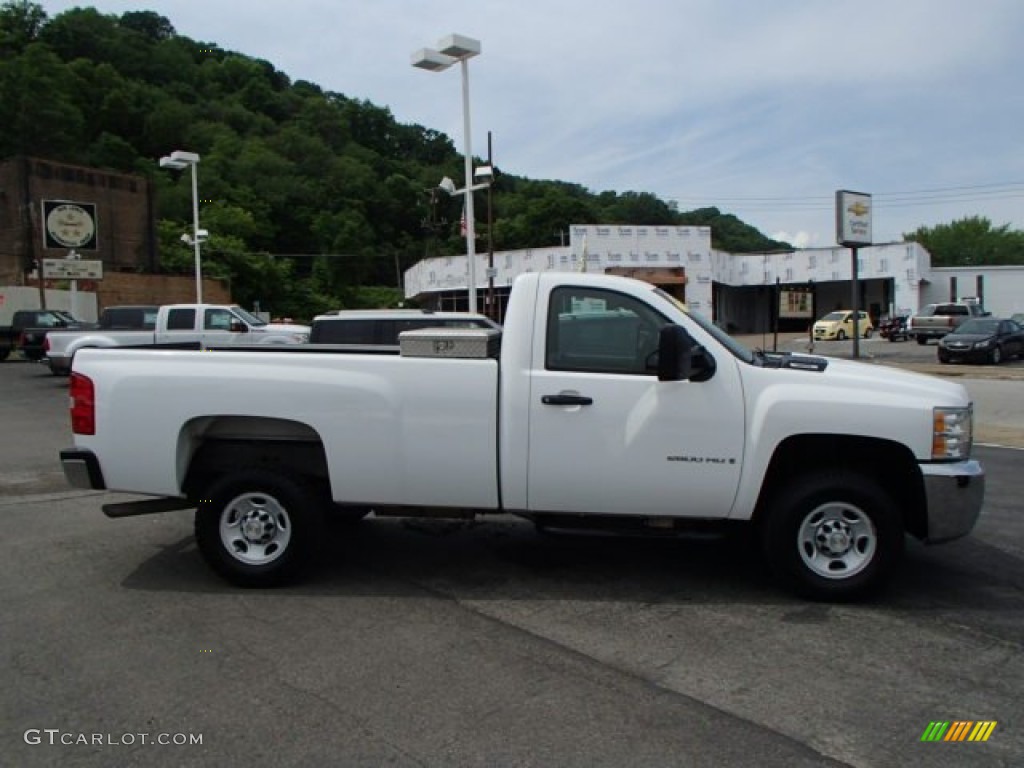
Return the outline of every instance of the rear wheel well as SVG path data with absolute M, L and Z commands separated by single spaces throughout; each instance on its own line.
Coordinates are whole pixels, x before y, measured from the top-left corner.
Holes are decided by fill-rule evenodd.
M 927 535 L 927 524 L 924 486 L 920 471 L 912 453 L 903 445 L 889 440 L 846 435 L 808 435 L 791 436 L 778 445 L 768 467 L 753 518 L 755 522 L 760 521 L 774 497 L 790 486 L 802 475 L 823 470 L 839 468 L 875 479 L 891 496 L 902 514 L 902 523 L 905 530 L 920 539 Z
M 183 487 L 185 494 L 191 499 L 195 499 L 220 477 L 244 470 L 265 470 L 304 481 L 319 486 L 325 495 L 329 495 L 329 476 L 324 448 L 321 442 L 283 439 L 223 438 L 207 438 L 200 443 L 189 464 Z

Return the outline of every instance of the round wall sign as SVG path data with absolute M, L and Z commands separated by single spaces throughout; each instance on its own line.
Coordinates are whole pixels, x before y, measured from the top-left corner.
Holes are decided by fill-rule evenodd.
M 79 205 L 73 204 L 60 204 L 51 209 L 46 218 L 47 231 L 51 238 L 64 247 L 71 248 L 81 247 L 89 243 L 95 235 L 95 223 L 91 214 Z

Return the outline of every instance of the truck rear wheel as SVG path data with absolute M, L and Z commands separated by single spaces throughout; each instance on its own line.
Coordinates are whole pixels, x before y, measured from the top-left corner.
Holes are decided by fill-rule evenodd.
M 209 565 L 229 582 L 244 587 L 269 587 L 289 583 L 315 564 L 323 526 L 325 500 L 309 486 L 289 476 L 273 472 L 245 470 L 222 476 L 203 493 L 195 515 L 195 534 L 199 550 Z
M 777 577 L 801 595 L 819 600 L 848 601 L 867 596 L 882 586 L 902 554 L 904 535 L 899 509 L 888 494 L 870 477 L 855 472 L 837 471 L 806 475 L 782 490 L 771 504 L 761 532 L 766 560 Z

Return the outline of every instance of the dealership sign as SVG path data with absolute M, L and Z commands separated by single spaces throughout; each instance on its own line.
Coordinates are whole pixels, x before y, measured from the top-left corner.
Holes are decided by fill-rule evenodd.
M 99 260 L 52 259 L 43 259 L 43 279 L 87 279 L 98 280 L 103 279 L 103 263 Z
M 841 245 L 849 247 L 867 246 L 872 244 L 872 202 L 869 194 L 841 190 L 836 192 L 837 242 Z
M 43 202 L 43 221 L 44 247 L 50 249 L 71 248 L 85 250 L 97 250 L 97 231 L 96 208 L 94 204 L 51 200 Z

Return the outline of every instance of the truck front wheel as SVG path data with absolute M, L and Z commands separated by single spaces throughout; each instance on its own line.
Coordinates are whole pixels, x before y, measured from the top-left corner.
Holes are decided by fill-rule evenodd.
M 883 584 L 902 554 L 904 535 L 899 509 L 887 493 L 870 477 L 850 472 L 822 472 L 800 478 L 776 496 L 769 509 L 762 531 L 764 551 L 769 565 L 778 578 L 802 595 L 814 599 L 841 601 L 858 599 L 869 595 Z
M 324 503 L 312 485 L 306 485 L 291 477 L 273 472 L 245 470 L 222 476 L 205 491 L 196 510 L 195 533 L 198 548 L 209 565 L 226 580 L 241 587 L 271 587 L 294 581 L 301 573 L 315 564 L 318 546 L 322 538 Z

